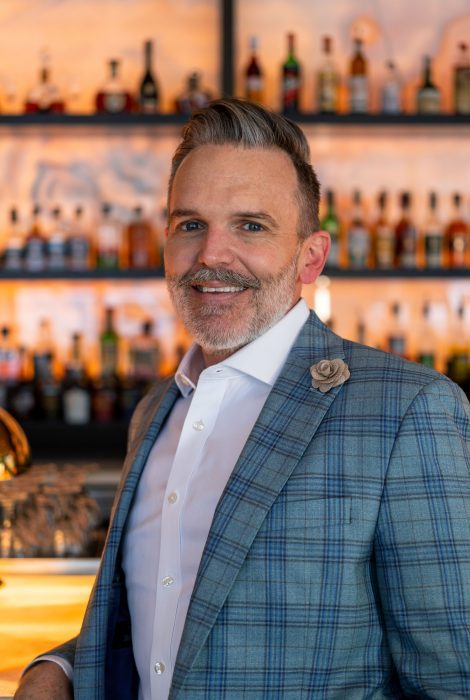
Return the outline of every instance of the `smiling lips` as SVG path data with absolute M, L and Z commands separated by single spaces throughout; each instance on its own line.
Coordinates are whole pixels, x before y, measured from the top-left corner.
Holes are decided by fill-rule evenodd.
M 245 291 L 245 287 L 232 286 L 228 287 L 208 287 L 196 285 L 194 288 L 198 291 L 204 293 L 233 293 Z

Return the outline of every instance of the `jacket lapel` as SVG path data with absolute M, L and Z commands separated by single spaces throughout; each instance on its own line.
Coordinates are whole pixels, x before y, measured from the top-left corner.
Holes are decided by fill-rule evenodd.
M 342 340 L 330 331 L 312 314 L 302 330 L 273 389 L 268 398 L 234 469 L 216 509 L 200 565 L 175 666 L 171 696 L 175 697 L 212 628 L 255 537 L 267 514 L 313 437 L 325 414 L 341 388 L 337 386 L 324 394 L 311 387 L 310 366 L 322 359 L 344 358 Z

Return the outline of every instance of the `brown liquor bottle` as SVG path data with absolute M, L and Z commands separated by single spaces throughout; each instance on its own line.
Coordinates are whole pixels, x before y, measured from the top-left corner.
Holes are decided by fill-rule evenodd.
M 367 61 L 363 52 L 363 41 L 359 38 L 355 38 L 354 43 L 355 49 L 350 63 L 349 78 L 349 111 L 352 113 L 367 113 L 369 108 L 369 95 L 368 68 Z
M 258 103 L 262 103 L 264 99 L 264 80 L 263 73 L 260 66 L 257 52 L 258 46 L 257 37 L 251 37 L 250 42 L 250 50 L 251 54 L 249 62 L 244 75 L 244 93 L 247 100 Z
M 412 268 L 416 267 L 417 261 L 417 232 L 416 227 L 411 217 L 411 196 L 409 192 L 403 192 L 400 197 L 401 217 L 395 229 L 396 241 L 396 247 L 395 251 L 396 255 L 395 262 L 396 267 L 403 268 Z
M 120 61 L 116 59 L 113 59 L 108 62 L 109 70 L 108 79 L 100 91 L 96 94 L 96 112 L 101 113 L 114 114 L 127 113 L 132 111 L 134 101 L 131 95 L 126 90 L 122 83 L 119 75 Z
M 454 209 L 452 218 L 448 224 L 445 233 L 445 247 L 447 254 L 447 265 L 451 268 L 464 268 L 467 263 L 467 257 L 469 246 L 469 239 L 470 233 L 469 228 L 463 217 L 462 210 L 462 199 L 459 193 L 453 194 L 453 205 Z
M 128 225 L 126 231 L 126 244 L 125 267 L 139 269 L 151 267 L 155 265 L 156 261 L 156 252 L 152 227 L 149 221 L 144 218 L 141 206 L 135 206 L 133 217 Z

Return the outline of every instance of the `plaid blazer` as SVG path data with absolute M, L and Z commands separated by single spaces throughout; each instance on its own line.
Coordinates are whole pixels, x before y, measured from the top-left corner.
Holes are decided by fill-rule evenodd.
M 340 338 L 323 325 L 313 313 L 300 334 L 238 460 L 217 507 L 201 561 L 178 654 L 170 694 L 170 700 L 260 700 L 426 698 L 441 700 L 470 697 L 470 511 L 469 488 L 470 444 L 470 406 L 458 387 L 437 372 Z M 127 699 L 136 697 L 137 680 L 130 641 L 130 628 L 120 556 L 122 534 L 137 485 L 151 447 L 179 393 L 173 381 L 156 389 L 141 402 L 131 425 L 129 447 L 101 565 L 79 638 L 55 650 L 74 664 L 75 697 L 80 700 Z M 351 372 L 349 380 L 325 393 L 312 388 L 309 367 L 323 358 L 344 358 Z

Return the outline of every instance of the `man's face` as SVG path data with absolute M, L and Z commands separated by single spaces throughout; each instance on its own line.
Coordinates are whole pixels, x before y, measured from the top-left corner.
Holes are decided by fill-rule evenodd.
M 302 247 L 297 236 L 299 213 L 296 172 L 288 156 L 279 149 L 245 149 L 230 145 L 208 145 L 197 148 L 187 156 L 176 173 L 170 198 L 168 235 L 165 250 L 165 267 L 168 286 L 176 310 L 189 332 L 202 347 L 205 354 L 220 359 L 253 340 L 278 321 L 299 299 L 301 287 L 299 268 Z

